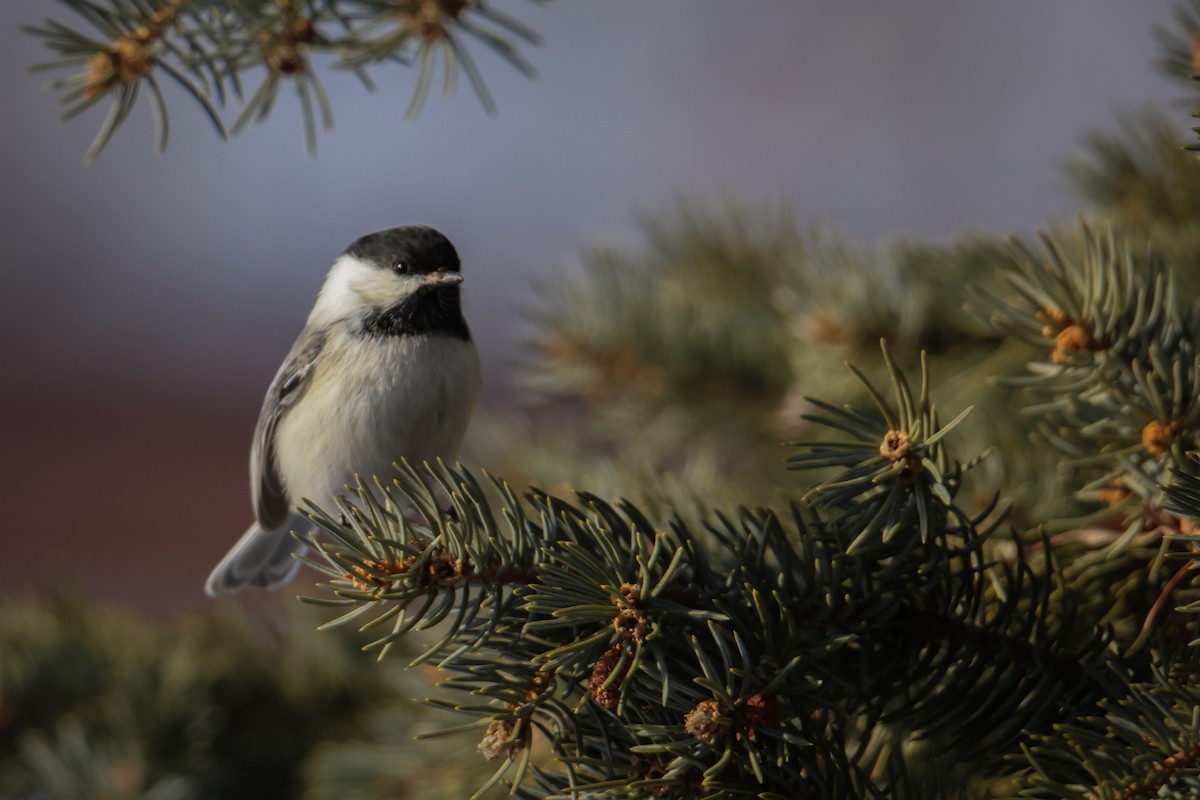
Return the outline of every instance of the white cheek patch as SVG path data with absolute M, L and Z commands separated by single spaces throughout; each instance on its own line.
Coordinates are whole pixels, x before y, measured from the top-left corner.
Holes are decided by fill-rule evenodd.
M 369 310 L 383 308 L 392 305 L 401 297 L 417 288 L 421 282 L 419 278 L 398 275 L 348 255 L 343 255 L 335 261 L 328 274 L 309 317 L 309 324 L 330 325 L 337 321 L 360 315 Z
M 362 303 L 356 296 L 353 289 L 354 280 L 353 276 L 369 267 L 358 260 L 347 256 L 341 256 L 332 266 L 322 287 L 309 317 L 310 324 L 328 325 L 339 319 L 349 316 Z

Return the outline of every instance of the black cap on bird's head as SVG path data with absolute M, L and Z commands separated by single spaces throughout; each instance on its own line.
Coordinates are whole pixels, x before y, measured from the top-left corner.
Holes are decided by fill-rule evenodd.
M 362 319 L 362 333 L 372 336 L 401 336 L 419 334 L 441 334 L 469 341 L 470 333 L 462 313 L 459 286 L 462 280 L 460 259 L 452 243 L 436 229 L 422 225 L 409 225 L 375 232 L 361 237 L 348 247 L 343 257 L 377 277 L 356 282 L 359 295 L 375 304 Z
M 436 229 L 423 225 L 407 225 L 379 231 L 362 236 L 346 249 L 345 254 L 359 260 L 399 274 L 419 275 L 437 272 L 460 272 L 461 267 L 458 254 L 452 243 Z

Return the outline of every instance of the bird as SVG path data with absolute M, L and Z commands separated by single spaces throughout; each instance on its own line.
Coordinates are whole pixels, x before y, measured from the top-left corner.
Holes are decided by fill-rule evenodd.
M 250 587 L 273 588 L 290 580 L 301 563 L 293 555 L 304 548 L 290 533 L 310 531 L 312 524 L 298 508 L 307 501 L 329 510 L 357 476 L 387 476 L 402 458 L 414 463 L 456 458 L 481 388 L 480 358 L 462 309 L 460 258 L 453 244 L 440 231 L 425 225 L 404 225 L 370 233 L 355 240 L 332 264 L 304 326 L 268 387 L 254 433 L 250 456 L 251 496 L 255 520 L 212 571 L 204 587 L 210 597 Z

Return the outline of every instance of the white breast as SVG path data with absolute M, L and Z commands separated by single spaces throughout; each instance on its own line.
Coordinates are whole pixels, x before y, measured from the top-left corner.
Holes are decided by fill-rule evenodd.
M 275 433 L 278 463 L 290 500 L 297 505 L 305 498 L 327 507 L 357 475 L 387 478 L 393 474 L 392 463 L 404 458 L 413 461 L 456 458 L 480 388 L 480 364 L 474 344 L 450 337 L 431 335 L 358 339 L 342 329 L 333 331 L 304 395 L 283 416 Z

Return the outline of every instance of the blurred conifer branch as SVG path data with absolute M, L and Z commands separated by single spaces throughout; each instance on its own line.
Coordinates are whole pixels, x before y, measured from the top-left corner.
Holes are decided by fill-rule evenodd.
M 80 597 L 62 594 L 39 606 L 9 602 L 0 607 L 0 796 L 17 800 L 78 800 L 82 798 L 142 798 L 146 800 L 248 800 L 265 797 L 346 798 L 345 783 L 335 792 L 321 789 L 321 779 L 342 747 L 393 719 L 403 719 L 407 740 L 415 730 L 447 724 L 446 716 L 410 700 L 424 679 L 401 671 L 393 662 L 378 664 L 361 658 L 361 641 L 337 633 L 313 637 L 314 613 L 291 613 L 291 631 L 221 611 L 151 621 Z M 440 755 L 423 755 L 420 769 L 452 771 L 476 787 L 489 773 L 461 761 L 464 754 L 443 748 Z M 414 773 L 418 767 L 393 752 L 384 767 L 358 773 L 356 786 L 366 792 L 372 783 L 399 785 L 387 767 Z M 406 796 L 428 800 L 445 797 L 454 780 L 438 780 L 433 791 L 420 790 L 420 781 L 409 781 Z
M 1081 195 L 1096 207 L 1107 211 L 1135 230 L 1195 225 L 1200 218 L 1200 172 L 1193 156 L 1187 153 L 1176 123 L 1160 111 L 1149 110 L 1137 116 L 1123 119 L 1115 131 L 1092 132 L 1085 139 L 1085 153 L 1067 163 L 1067 173 Z
M 1191 95 L 1194 96 L 1197 85 L 1195 81 L 1200 80 L 1200 2 L 1196 0 L 1179 0 L 1174 9 L 1174 25 L 1155 28 L 1155 33 L 1161 48 L 1159 63 L 1160 69 L 1168 76 L 1190 82 Z M 1191 143 L 1186 148 L 1191 151 L 1200 150 L 1200 143 Z M 1193 133 L 1200 134 L 1200 127 L 1193 128 Z M 1200 111 L 1193 111 L 1193 117 L 1200 116 Z
M 1182 81 L 1193 81 L 1195 75 L 1200 72 L 1200 3 L 1195 0 L 1180 0 L 1175 5 L 1172 25 L 1155 27 L 1154 34 L 1160 45 L 1159 68 L 1166 75 Z M 1191 84 L 1191 88 L 1195 89 L 1195 84 Z
M 142 94 L 148 94 L 158 130 L 158 150 L 165 148 L 170 130 L 163 81 L 174 83 L 197 102 L 222 138 L 268 117 L 283 86 L 290 83 L 296 91 L 303 114 L 305 143 L 310 154 L 315 152 L 318 128 L 331 129 L 333 112 L 317 70 L 323 56 L 337 69 L 351 70 L 369 90 L 375 85 L 368 71 L 386 64 L 417 67 L 416 81 L 407 116 L 418 114 L 440 67 L 444 92 L 452 92 L 463 75 L 489 113 L 496 107 L 467 44 L 472 41 L 487 48 L 529 77 L 534 71 L 518 50 L 518 43 L 536 44 L 538 35 L 485 0 L 61 0 L 74 15 L 69 24 L 51 19 L 24 30 L 40 38 L 57 58 L 34 66 L 32 70 L 70 70 L 70 74 L 49 84 L 66 109 L 62 118 L 69 119 L 104 101 L 110 108 L 84 160 L 95 158 L 130 115 Z M 221 111 L 234 101 L 242 108 L 230 126 Z M 248 83 L 261 71 L 266 71 L 256 89 L 248 92 Z

